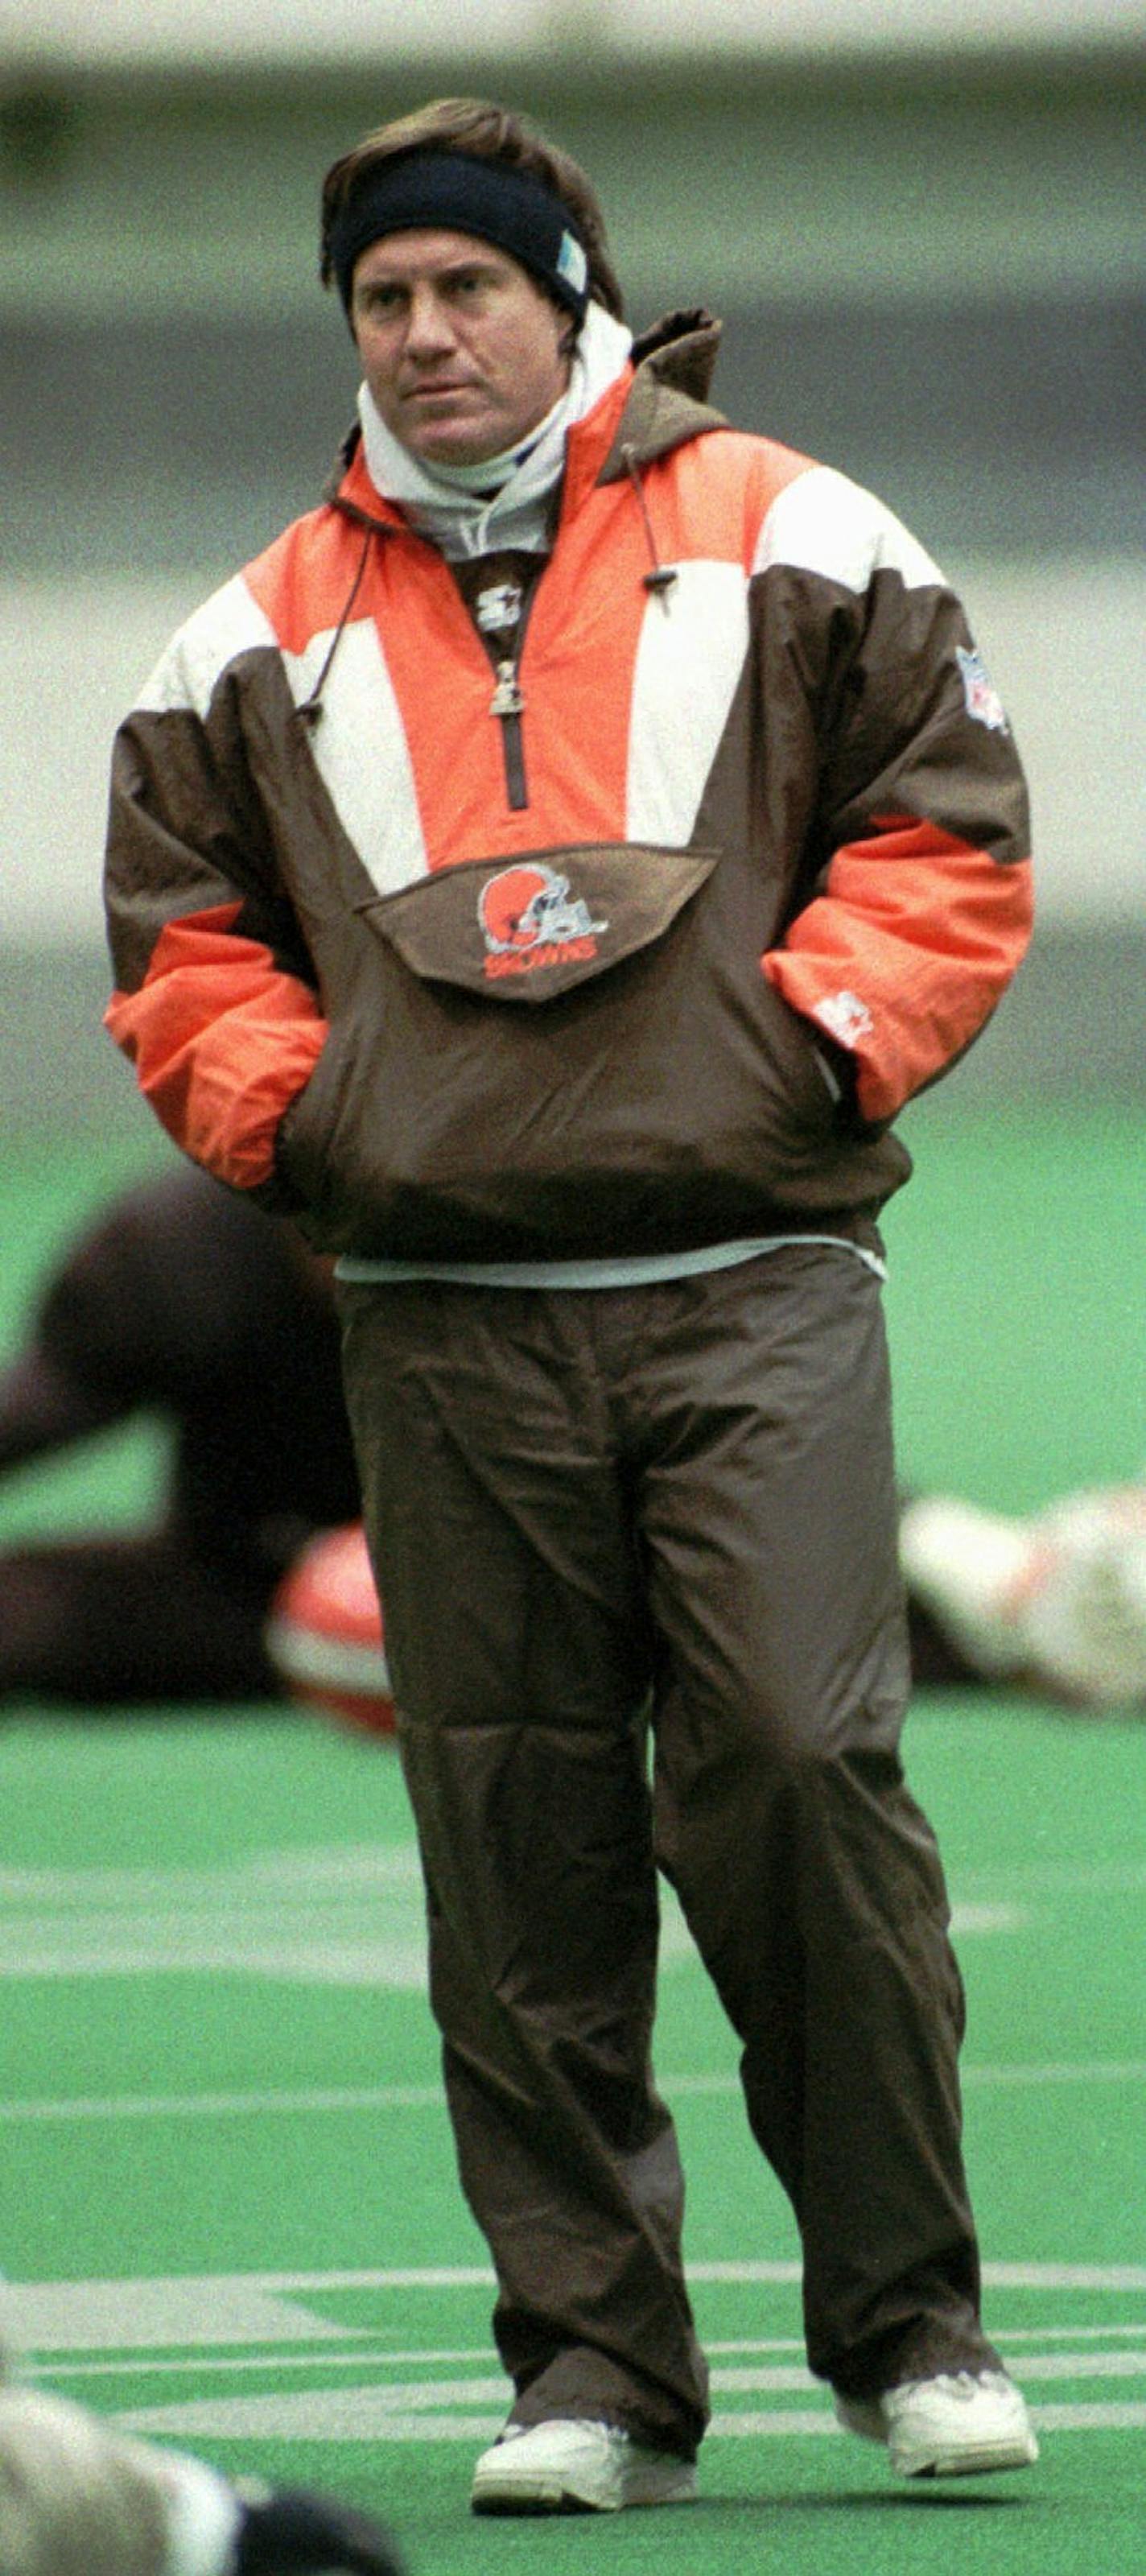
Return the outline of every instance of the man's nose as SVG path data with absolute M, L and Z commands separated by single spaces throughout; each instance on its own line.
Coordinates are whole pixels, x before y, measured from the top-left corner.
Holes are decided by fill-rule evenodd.
M 454 335 L 448 310 L 443 300 L 431 286 L 418 285 L 412 290 L 407 313 L 406 347 L 418 354 L 452 345 Z

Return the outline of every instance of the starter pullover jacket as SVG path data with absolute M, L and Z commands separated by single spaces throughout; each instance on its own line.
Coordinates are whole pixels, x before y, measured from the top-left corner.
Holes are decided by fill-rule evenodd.
M 831 469 L 727 424 L 705 399 L 719 331 L 705 316 L 677 316 L 638 346 L 619 381 L 570 433 L 557 529 L 510 661 L 496 669 L 453 569 L 373 488 L 355 440 L 333 493 L 214 596 L 176 636 L 116 739 L 107 866 L 109 930 L 117 984 L 107 1023 L 169 1133 L 197 1162 L 273 1209 L 293 1209 L 321 1247 L 383 1259 L 503 1261 L 657 1254 L 801 1228 L 875 1242 L 875 1212 L 911 1169 L 890 1122 L 975 1039 L 1015 969 L 1030 931 L 1026 793 L 1008 722 L 954 597 L 923 549 L 877 500 Z

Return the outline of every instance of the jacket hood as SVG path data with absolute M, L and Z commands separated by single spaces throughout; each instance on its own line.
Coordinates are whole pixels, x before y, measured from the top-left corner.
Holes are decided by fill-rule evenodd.
M 593 481 L 614 482 L 698 436 L 728 426 L 727 419 L 707 401 L 723 326 L 702 308 L 670 313 L 634 341 L 630 367 L 571 435 L 579 444 L 587 432 L 605 430 L 607 444 Z M 322 499 L 364 527 L 392 530 L 405 524 L 397 507 L 378 495 L 366 471 L 360 426 L 356 420 L 343 443 Z
M 723 326 L 702 308 L 671 313 L 635 340 L 632 355 L 633 372 L 616 431 L 597 478 L 603 484 L 652 462 L 695 437 L 729 426 L 725 416 L 708 403 L 708 396 Z

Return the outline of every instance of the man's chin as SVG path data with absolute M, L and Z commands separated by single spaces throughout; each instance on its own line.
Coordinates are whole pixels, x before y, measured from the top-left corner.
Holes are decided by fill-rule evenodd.
M 488 436 L 484 439 L 459 429 L 452 433 L 443 429 L 432 433 L 420 432 L 406 442 L 412 453 L 425 465 L 464 466 L 478 463 L 499 452 L 496 440 Z
M 470 464 L 499 451 L 497 434 L 462 411 L 451 412 L 444 403 L 439 411 L 428 405 L 413 405 L 402 432 L 406 446 L 425 463 Z

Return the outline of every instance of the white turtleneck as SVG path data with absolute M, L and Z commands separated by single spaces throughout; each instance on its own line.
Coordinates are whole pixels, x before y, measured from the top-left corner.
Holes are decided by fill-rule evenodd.
M 590 303 L 573 355 L 568 386 L 547 416 L 511 449 L 475 464 L 426 466 L 386 426 L 365 383 L 359 390 L 358 405 L 367 468 L 378 492 L 393 503 L 453 561 L 475 557 L 495 549 L 545 551 L 550 541 L 549 502 L 563 472 L 567 431 L 587 414 L 628 364 L 632 335 L 599 304 Z

